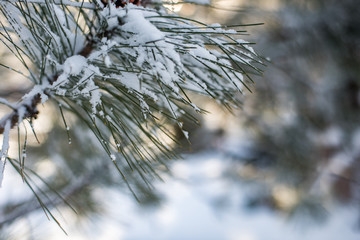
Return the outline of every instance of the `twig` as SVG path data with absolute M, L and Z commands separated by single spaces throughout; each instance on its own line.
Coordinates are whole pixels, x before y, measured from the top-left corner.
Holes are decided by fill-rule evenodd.
M 13 128 L 19 121 L 19 112 L 21 108 L 25 108 L 25 112 L 22 118 L 23 119 L 29 118 L 31 119 L 36 118 L 39 112 L 37 109 L 37 105 L 41 102 L 41 98 L 40 94 L 37 94 L 31 99 L 30 104 L 28 100 L 23 102 L 23 103 L 18 105 L 12 112 L 5 116 L 0 120 L 0 134 L 3 134 L 6 122 L 10 120 L 11 122 L 11 126 L 9 127 Z

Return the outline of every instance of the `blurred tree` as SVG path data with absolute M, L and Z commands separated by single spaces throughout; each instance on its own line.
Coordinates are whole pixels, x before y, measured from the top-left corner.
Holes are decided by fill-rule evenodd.
M 272 60 L 272 66 L 268 68 L 264 81 L 258 82 L 255 94 L 247 99 L 241 115 L 247 127 L 251 127 L 253 139 L 253 152 L 245 168 L 242 164 L 239 170 L 233 169 L 235 174 L 247 180 L 251 179 L 263 185 L 263 190 L 251 197 L 250 205 L 267 205 L 291 214 L 296 213 L 323 216 L 324 210 L 336 202 L 358 204 L 360 177 L 360 130 L 359 126 L 360 116 L 360 3 L 355 0 L 334 1 L 315 0 L 317 1 L 278 1 L 279 8 L 271 18 L 268 11 L 266 15 L 271 20 L 263 32 L 258 33 L 257 39 L 263 39 L 257 48 Z M 259 179 L 259 175 L 267 177 Z M 252 174 L 248 174 L 251 168 Z

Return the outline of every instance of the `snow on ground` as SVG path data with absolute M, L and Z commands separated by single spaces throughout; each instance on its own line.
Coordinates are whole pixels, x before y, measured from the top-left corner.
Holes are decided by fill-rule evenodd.
M 173 177 L 166 177 L 164 183 L 158 183 L 156 187 L 165 200 L 159 207 L 151 208 L 140 207 L 131 197 L 120 192 L 115 189 L 97 189 L 97 195 L 104 204 L 106 215 L 92 221 L 91 227 L 77 228 L 64 212 L 65 223 L 63 224 L 69 235 L 65 236 L 54 222 L 44 222 L 43 212 L 36 214 L 33 219 L 29 219 L 32 224 L 36 236 L 42 236 L 46 227 L 46 233 L 44 239 L 105 239 L 132 240 L 197 240 L 201 239 L 212 240 L 262 240 L 297 239 L 317 240 L 321 239 L 334 240 L 340 239 L 357 240 L 360 236 L 360 231 L 355 229 L 355 225 L 359 212 L 349 208 L 332 209 L 331 216 L 324 224 L 300 225 L 295 222 L 288 221 L 282 216 L 264 208 L 249 211 L 244 205 L 246 193 L 249 189 L 238 184 L 234 184 L 225 179 L 221 175 L 229 163 L 221 154 L 210 152 L 194 155 L 188 155 L 185 160 L 175 162 L 172 166 Z M 215 200 L 225 195 L 229 197 L 225 203 L 217 205 Z M 10 189 L 2 188 L 0 193 L 3 197 Z M 34 223 L 43 221 L 41 225 Z
M 165 179 L 164 183 L 157 184 L 157 188 L 167 200 L 159 208 L 149 209 L 140 208 L 135 202 L 129 200 L 129 198 L 118 192 L 102 192 L 102 194 L 109 194 L 106 201 L 110 215 L 105 222 L 99 221 L 96 239 L 149 240 L 197 240 L 201 239 L 214 240 L 261 240 L 298 239 L 317 240 L 321 239 L 334 240 L 341 239 L 354 240 L 360 238 L 360 231 L 355 229 L 355 224 L 359 213 L 349 208 L 338 208 L 330 212 L 331 217 L 324 224 L 300 225 L 295 222 L 287 222 L 286 218 L 263 208 L 251 211 L 244 207 L 244 198 L 246 194 L 246 189 L 241 189 L 240 185 L 230 184 L 220 176 L 227 163 L 220 154 L 206 153 L 197 155 L 188 156 L 186 161 L 179 161 L 173 164 L 174 177 Z M 232 193 L 225 207 L 215 207 L 214 199 L 230 192 Z

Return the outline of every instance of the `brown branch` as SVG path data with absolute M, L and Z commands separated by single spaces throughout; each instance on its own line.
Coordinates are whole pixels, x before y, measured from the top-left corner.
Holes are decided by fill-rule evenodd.
M 9 114 L 5 117 L 1 119 L 0 124 L 0 133 L 1 135 L 4 131 L 4 127 L 5 129 L 6 122 L 11 121 L 11 128 L 12 128 L 18 123 L 19 119 L 19 115 L 18 111 L 21 107 L 25 107 L 26 110 L 23 119 L 29 118 L 32 119 L 36 119 L 39 112 L 37 109 L 37 105 L 41 102 L 41 97 L 39 93 L 32 98 L 30 104 L 25 104 L 21 105 L 11 113 Z

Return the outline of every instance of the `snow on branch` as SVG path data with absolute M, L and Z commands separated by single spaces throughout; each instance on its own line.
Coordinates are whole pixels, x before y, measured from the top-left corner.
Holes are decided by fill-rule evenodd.
M 7 144 L 9 130 L 25 119 L 32 119 L 37 117 L 37 105 L 51 99 L 59 104 L 61 114 L 63 108 L 76 114 L 95 134 L 104 150 L 126 181 L 126 175 L 120 170 L 124 164 L 144 175 L 155 175 L 151 164 L 163 164 L 161 159 L 174 157 L 170 147 L 160 136 L 165 135 L 171 139 L 176 138 L 166 128 L 166 123 L 177 124 L 187 138 L 188 134 L 182 127 L 182 117 L 196 121 L 191 112 L 202 112 L 189 96 L 190 92 L 211 97 L 228 108 L 239 106 L 238 96 L 251 84 L 251 74 L 262 73 L 257 66 L 261 61 L 249 44 L 238 37 L 245 33 L 237 25 L 233 30 L 217 24 L 209 25 L 173 14 L 156 4 L 156 8 L 151 8 L 151 1 L 146 7 L 128 4 L 121 8 L 117 0 L 104 5 L 102 1 L 79 2 L 71 1 L 29 1 L 0 1 L 2 42 L 28 70 L 28 77 L 34 84 L 33 88 L 16 106 L 0 98 L 0 103 L 10 107 L 13 111 L 0 119 L 0 134 L 4 135 L 3 140 L 2 157 L 6 160 Z

